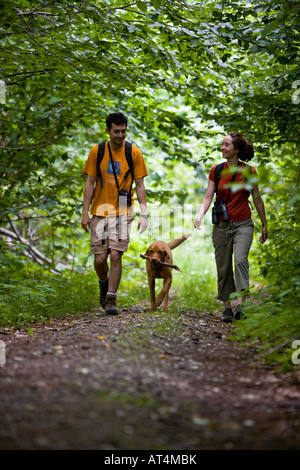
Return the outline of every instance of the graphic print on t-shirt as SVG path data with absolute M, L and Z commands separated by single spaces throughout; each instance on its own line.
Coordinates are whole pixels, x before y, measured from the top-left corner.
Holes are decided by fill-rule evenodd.
M 120 175 L 121 163 L 122 162 L 114 161 L 114 166 L 116 175 Z M 107 173 L 110 174 L 114 174 L 113 167 L 112 168 L 112 163 L 113 162 L 109 161 L 108 169 Z

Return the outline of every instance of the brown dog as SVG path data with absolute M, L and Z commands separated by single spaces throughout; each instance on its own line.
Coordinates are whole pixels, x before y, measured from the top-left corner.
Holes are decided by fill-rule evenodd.
M 183 235 L 182 237 L 174 239 L 174 240 L 168 243 L 160 241 L 153 242 L 149 247 L 144 255 L 139 255 L 146 260 L 146 267 L 150 293 L 151 307 L 151 311 L 154 311 L 164 300 L 163 306 L 164 310 L 168 310 L 168 302 L 169 292 L 172 282 L 172 268 L 181 271 L 178 267 L 173 265 L 172 250 L 186 240 L 191 235 Z M 155 278 L 163 278 L 163 285 L 161 290 L 156 299 L 155 296 Z

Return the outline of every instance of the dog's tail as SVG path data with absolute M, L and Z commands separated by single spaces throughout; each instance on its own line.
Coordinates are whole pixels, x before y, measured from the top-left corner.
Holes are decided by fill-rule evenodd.
M 168 243 L 168 245 L 170 248 L 172 250 L 178 246 L 182 243 L 188 238 L 189 238 L 190 234 L 186 234 L 188 235 L 183 235 L 175 239 Z

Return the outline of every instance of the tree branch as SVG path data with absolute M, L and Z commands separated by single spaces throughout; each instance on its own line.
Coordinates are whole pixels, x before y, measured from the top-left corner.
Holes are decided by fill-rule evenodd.
M 25 16 L 34 15 L 45 16 L 43 15 L 50 16 L 57 16 L 57 14 L 56 13 L 40 12 L 31 12 L 23 13 L 25 12 L 21 12 L 16 14 L 19 16 Z
M 86 72 L 80 67 L 74 64 L 68 59 L 66 59 L 51 51 L 33 38 L 31 34 L 27 31 L 26 30 L 22 25 L 18 25 L 30 38 L 33 42 L 46 51 L 51 55 L 56 57 L 62 61 L 66 62 L 69 65 L 73 67 L 82 73 L 86 74 L 88 76 L 92 79 L 96 81 L 96 82 L 100 82 L 101 81 L 91 75 L 87 72 Z
M 51 142 L 57 141 L 61 139 L 64 136 L 60 136 L 56 138 L 51 138 L 50 140 L 34 145 L 36 146 L 24 147 L 15 148 L 7 147 L 1 147 L 0 145 L 0 150 L 18 151 L 25 150 L 34 149 L 48 144 Z
M 6 76 L 7 78 L 10 77 L 18 75 L 31 74 L 31 75 L 34 74 L 43 73 L 48 71 L 55 70 L 52 68 L 48 68 L 50 69 L 46 69 L 34 71 L 17 72 L 12 74 L 10 74 Z
M 11 226 L 13 231 L 7 229 L 3 227 L 0 227 L 0 235 L 4 236 L 12 240 L 16 240 L 20 242 L 27 248 L 24 252 L 25 256 L 38 263 L 43 266 L 46 264 L 51 265 L 52 263 L 50 259 L 40 252 L 37 248 L 33 246 L 23 237 L 19 233 L 14 224 L 10 221 Z M 56 274 L 60 273 L 55 269 L 51 269 L 51 273 L 52 272 Z

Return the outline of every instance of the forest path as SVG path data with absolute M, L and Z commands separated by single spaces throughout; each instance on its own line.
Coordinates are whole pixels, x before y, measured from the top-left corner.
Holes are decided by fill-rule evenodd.
M 300 449 L 299 427 L 300 423 L 300 370 L 294 374 L 278 372 L 259 361 L 253 348 L 241 348 L 237 343 L 226 340 L 226 336 L 234 329 L 234 325 L 222 324 L 218 316 L 202 312 L 186 311 L 176 314 L 159 311 L 150 314 L 148 306 L 124 308 L 118 316 L 108 317 L 101 312 L 89 313 L 53 321 L 48 325 L 36 325 L 31 333 L 24 332 L 0 334 L 6 349 L 6 364 L 0 367 L 0 392 L 1 412 L 0 449 L 52 449 L 159 450 L 244 449 Z

